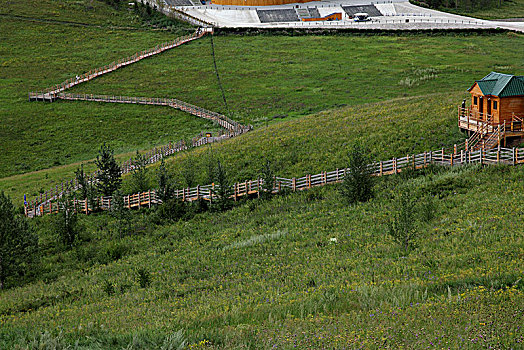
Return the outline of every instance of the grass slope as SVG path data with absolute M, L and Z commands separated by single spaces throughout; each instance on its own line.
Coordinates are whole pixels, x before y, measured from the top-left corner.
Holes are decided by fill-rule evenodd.
M 62 252 L 56 247 L 48 217 L 39 222 L 44 249 L 42 272 L 45 280 L 0 292 L 0 343 L 3 348 L 28 343 L 38 332 L 49 331 L 56 337 L 58 328 L 62 331 L 63 342 L 115 350 L 132 343 L 138 348 L 147 348 L 162 342 L 163 337 L 181 328 L 192 347 L 219 348 L 306 348 L 461 347 L 474 348 L 488 346 L 516 349 L 524 339 L 521 327 L 524 307 L 522 255 L 524 251 L 523 188 L 523 168 L 489 167 L 471 167 L 414 178 L 390 177 L 378 184 L 378 197 L 365 204 L 346 206 L 333 186 L 262 201 L 248 202 L 222 214 L 204 213 L 188 220 L 154 227 L 147 212 L 135 214 L 131 234 L 116 240 L 113 220 L 107 216 L 81 217 L 86 229 L 81 244 L 70 252 Z M 385 233 L 385 224 L 394 201 L 391 196 L 405 187 L 415 193 L 437 193 L 439 199 L 434 210 L 435 218 L 421 229 L 415 250 L 406 255 Z M 138 285 L 136 271 L 141 268 L 151 271 L 152 284 L 144 289 Z M 107 284 L 112 285 L 114 292 L 107 292 Z
M 307 37 L 216 37 L 218 64 L 234 118 L 261 126 L 275 115 L 300 116 L 344 104 L 353 105 L 396 97 L 448 91 L 465 88 L 474 80 L 492 70 L 517 73 L 524 69 L 519 50 L 522 36 L 510 34 L 492 36 L 453 36 L 349 37 L 345 36 Z M 0 128 L 2 147 L 7 150 L 0 157 L 0 177 L 91 159 L 96 155 L 96 149 L 102 141 L 113 141 L 118 152 L 124 152 L 195 134 L 208 126 L 183 113 L 163 108 L 154 108 L 96 105 L 88 103 L 30 103 L 26 101 L 27 92 L 49 86 L 65 79 L 139 50 L 173 38 L 171 33 L 151 31 L 130 31 L 106 28 L 84 28 L 7 19 L 1 23 L 2 31 L 15 33 L 0 44 L 3 59 L 2 69 L 6 78 L 0 87 L 2 99 L 0 110 L 6 121 Z M 205 38 L 129 67 L 72 90 L 79 92 L 176 97 L 210 109 L 225 112 L 212 67 L 209 38 Z M 108 123 L 116 115 L 128 129 L 124 131 L 118 124 Z M 63 127 L 68 139 L 57 137 Z M 151 123 L 139 123 L 145 115 Z M 55 135 L 49 137 L 49 129 L 55 131 Z M 471 69 L 470 60 L 478 63 Z
M 502 1 L 498 1 L 493 6 L 483 7 L 477 5 L 475 8 L 458 8 L 460 9 L 452 8 L 441 8 L 441 10 L 454 13 L 478 18 L 494 20 L 495 19 L 499 19 L 524 18 L 524 0 L 504 0 Z
M 512 33 L 491 36 L 443 36 L 411 35 L 389 36 L 255 36 L 218 36 L 214 40 L 218 68 L 230 108 L 235 118 L 242 122 L 261 125 L 274 115 L 302 116 L 341 105 L 355 105 L 399 97 L 460 90 L 466 90 L 475 79 L 479 79 L 492 70 L 520 74 L 524 69 L 519 43 L 524 43 L 524 36 Z M 204 107 L 226 113 L 214 71 L 209 36 L 149 61 L 145 61 L 75 88 L 76 92 L 166 97 L 173 96 Z
M 257 178 L 261 171 L 260 166 L 265 158 L 271 161 L 278 176 L 290 177 L 327 171 L 346 166 L 345 158 L 348 150 L 355 141 L 363 141 L 371 150 L 375 159 L 382 160 L 435 149 L 461 142 L 465 136 L 456 129 L 456 106 L 464 96 L 463 92 L 453 94 L 437 94 L 341 108 L 261 127 L 247 134 L 225 142 L 196 149 L 188 153 L 176 155 L 168 163 L 179 188 L 187 185 L 185 174 L 187 169 L 191 169 L 197 183 L 208 184 L 209 163 L 221 159 L 226 166 L 231 180 L 240 181 Z M 63 166 L 37 172 L 0 179 L 0 184 L 17 203 L 21 203 L 24 193 L 35 196 L 41 188 L 46 189 L 54 186 L 65 178 L 72 177 L 78 164 Z M 151 186 L 154 186 L 155 180 L 152 175 Z
M 121 106 L 86 103 L 60 103 L 46 104 L 27 101 L 28 92 L 45 88 L 81 73 L 176 37 L 174 33 L 146 30 L 113 29 L 106 26 L 85 28 L 63 24 L 35 22 L 3 17 L 0 22 L 0 31 L 11 35 L 4 36 L 0 44 L 0 66 L 2 78 L 0 85 L 0 114 L 2 118 L 0 129 L 0 147 L 3 151 L 0 157 L 0 177 L 90 159 L 96 155 L 96 150 L 103 140 L 111 142 L 119 153 L 166 143 L 170 140 L 176 140 L 192 136 L 209 127 L 209 123 L 170 108 L 150 108 L 142 106 Z M 79 2 L 54 2 L 59 17 L 68 14 L 66 19 L 79 19 L 80 15 L 74 8 Z M 32 9 L 24 2 L 27 11 L 41 11 L 32 15 L 48 16 L 49 2 L 39 5 L 33 4 Z M 110 10 L 109 6 L 96 5 L 96 16 L 110 18 L 102 10 Z M 25 13 L 18 10 L 22 2 L 10 2 L 10 6 L 15 7 L 14 14 Z

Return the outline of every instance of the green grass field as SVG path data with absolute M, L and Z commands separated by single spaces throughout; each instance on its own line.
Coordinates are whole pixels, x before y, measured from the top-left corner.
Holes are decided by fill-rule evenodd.
M 12 33 L 0 42 L 0 67 L 3 79 L 0 85 L 0 114 L 2 118 L 0 129 L 0 144 L 3 151 L 0 157 L 0 177 L 72 163 L 93 158 L 102 140 L 111 141 L 117 152 L 126 152 L 165 144 L 169 141 L 193 136 L 202 130 L 209 128 L 210 124 L 181 112 L 167 108 L 158 108 L 139 106 L 122 106 L 75 103 L 57 103 L 49 104 L 28 102 L 28 93 L 54 85 L 74 76 L 174 38 L 178 35 L 170 32 L 146 30 L 113 29 L 107 26 L 85 28 L 63 24 L 35 22 L 2 16 L 0 27 L 1 33 Z M 81 16 L 67 6 L 81 2 L 51 2 L 62 4 L 56 7 L 42 5 L 38 13 L 30 14 L 34 16 L 48 16 L 48 11 L 57 11 L 64 20 L 79 20 Z M 26 15 L 25 11 L 35 11 L 36 3 L 23 6 L 21 1 L 11 1 L 6 9 L 13 9 L 12 14 Z M 109 18 L 101 9 L 94 16 Z M 112 17 L 124 23 L 127 17 Z M 104 5 L 103 9 L 110 10 L 110 6 Z M 96 5 L 96 10 L 103 5 Z
M 0 300 L 0 343 L 5 348 L 33 339 L 35 333 L 46 330 L 56 337 L 60 328 L 65 343 L 78 341 L 81 346 L 119 349 L 135 341 L 137 348 L 147 348 L 170 333 L 182 329 L 189 343 L 204 348 L 277 348 L 404 347 L 409 348 L 429 346 L 478 348 L 488 346 L 515 348 L 524 340 L 522 328 L 524 300 L 522 278 L 523 231 L 522 208 L 523 168 L 472 167 L 413 178 L 391 177 L 379 182 L 375 200 L 356 206 L 345 205 L 334 186 L 274 198 L 269 201 L 251 201 L 223 214 L 205 213 L 177 223 L 156 225 L 151 222 L 154 213 L 134 214 L 132 229 L 123 239 L 116 239 L 113 219 L 106 215 L 83 217 L 81 221 L 85 228 L 81 243 L 73 250 L 64 252 L 57 248 L 49 218 L 37 221 L 44 251 L 39 280 L 22 287 L 4 291 Z M 438 193 L 433 219 L 422 227 L 414 250 L 406 254 L 386 234 L 385 224 L 394 201 L 391 197 L 403 188 L 416 193 Z M 144 288 L 138 285 L 136 271 L 141 267 L 151 272 L 151 286 Z
M 116 217 L 102 213 L 79 217 L 79 239 L 70 250 L 58 242 L 56 217 L 50 216 L 29 221 L 41 244 L 37 262 L 27 274 L 7 279 L 8 288 L 0 291 L 0 349 L 176 349 L 184 342 L 186 349 L 497 348 L 520 348 L 524 342 L 524 265 L 523 167 L 473 166 L 450 170 L 432 167 L 424 171 L 381 178 L 375 183 L 375 199 L 350 206 L 340 196 L 339 185 L 280 195 L 267 200 L 242 200 L 225 212 L 201 211 L 194 205 L 182 220 L 165 221 L 155 209 L 132 212 L 128 231 L 121 237 Z M 185 186 L 189 168 L 196 183 L 207 183 L 210 164 L 221 160 L 233 182 L 259 177 L 265 159 L 271 160 L 277 176 L 293 177 L 347 166 L 347 153 L 357 141 L 368 147 L 374 160 L 388 159 L 453 145 L 465 139 L 456 127 L 456 110 L 471 83 L 492 71 L 524 74 L 523 35 L 510 33 L 493 35 L 311 36 L 215 36 L 217 62 L 233 118 L 256 126 L 252 132 L 224 142 L 184 152 L 168 159 L 167 166 L 178 186 Z M 106 140 L 117 150 L 119 161 L 131 157 L 134 151 L 192 136 L 213 125 L 169 108 L 72 102 L 28 103 L 27 92 L 61 82 L 66 78 L 173 38 L 174 32 L 155 30 L 123 8 L 117 11 L 99 1 L 45 1 L 9 1 L 0 13 L 0 32 L 13 33 L 0 42 L 0 96 L 0 186 L 19 206 L 25 193 L 33 196 L 70 177 L 82 162 L 90 170 L 99 145 Z M 210 41 L 207 37 L 72 89 L 79 92 L 175 98 L 225 113 L 210 56 Z M 424 219 L 416 221 L 416 237 L 412 250 L 404 251 L 388 234 L 388 223 L 397 211 L 399 193 L 410 193 L 423 209 Z M 95 26 L 82 27 L 55 21 L 86 22 Z M 155 186 L 156 165 L 150 173 L 150 186 Z M 126 177 L 123 190 L 130 188 Z
M 485 8 L 479 8 L 478 5 L 474 8 L 470 7 L 455 9 L 457 8 L 442 8 L 441 10 L 459 14 L 468 16 L 473 17 L 492 20 L 500 19 L 519 18 L 524 18 L 524 0 L 504 0 L 502 1 L 498 1 L 492 6 Z

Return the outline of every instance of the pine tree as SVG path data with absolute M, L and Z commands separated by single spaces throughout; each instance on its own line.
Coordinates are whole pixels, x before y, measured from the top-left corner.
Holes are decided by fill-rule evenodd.
M 158 181 L 158 191 L 157 189 L 158 198 L 164 202 L 170 199 L 174 196 L 174 189 L 172 181 L 170 175 L 165 166 L 164 160 L 162 157 L 161 163 L 158 169 L 157 175 Z
M 97 182 L 96 187 L 101 194 L 105 196 L 110 196 L 121 187 L 121 170 L 114 157 L 114 152 L 105 142 L 101 147 L 95 163 L 98 168 L 98 172 L 96 176 Z
M 217 163 L 214 174 L 214 182 L 215 186 L 213 192 L 213 205 L 217 210 L 222 211 L 226 210 L 230 207 L 231 203 L 229 198 L 231 193 L 230 184 L 226 171 L 219 159 Z
M 147 179 L 147 175 L 148 171 L 147 166 L 147 160 L 145 156 L 140 154 L 137 149 L 136 155 L 133 161 L 133 166 L 134 166 L 132 174 L 131 184 L 133 193 L 144 192 L 149 189 L 149 183 Z
M 32 233 L 25 218 L 17 214 L 16 210 L 11 201 L 2 191 L 0 194 L 0 289 L 3 289 L 8 278 L 23 274 L 28 271 L 37 251 L 38 243 L 37 237 Z
M 361 144 L 355 144 L 349 153 L 349 166 L 345 172 L 344 179 L 341 190 L 342 194 L 347 200 L 350 203 L 363 202 L 367 201 L 373 197 L 373 179 L 371 176 L 371 170 L 369 166 L 371 160 L 366 149 Z

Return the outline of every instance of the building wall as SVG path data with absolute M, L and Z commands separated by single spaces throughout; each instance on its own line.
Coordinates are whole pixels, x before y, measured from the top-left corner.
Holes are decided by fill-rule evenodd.
M 524 96 L 514 96 L 512 97 L 506 97 L 501 99 L 501 120 L 511 120 L 512 113 L 522 116 L 524 115 Z
M 316 0 L 212 0 L 213 4 L 223 5 L 244 6 L 267 6 L 287 4 L 294 3 L 302 3 Z
M 473 112 L 474 117 L 484 120 L 486 120 L 486 116 L 489 114 L 492 118 L 493 122 L 497 123 L 499 118 L 500 102 L 498 97 L 490 96 L 484 96 L 477 84 L 470 90 L 471 96 L 471 108 Z M 497 109 L 493 109 L 493 101 L 497 101 Z M 475 97 L 477 102 L 475 104 Z

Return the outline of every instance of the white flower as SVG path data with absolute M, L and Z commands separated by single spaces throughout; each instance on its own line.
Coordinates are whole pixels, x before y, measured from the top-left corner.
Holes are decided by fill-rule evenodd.
M 337 238 L 330 238 L 330 242 L 335 243 L 339 242 L 338 241 Z

